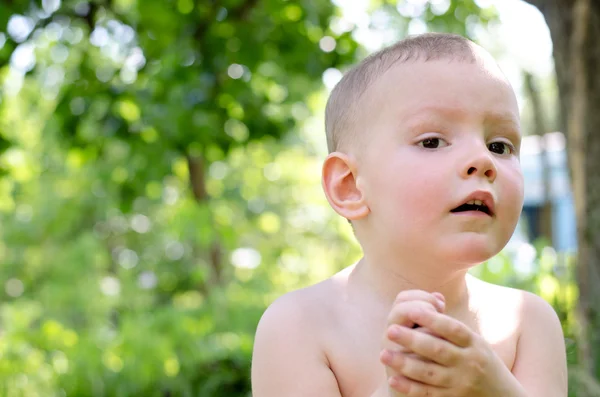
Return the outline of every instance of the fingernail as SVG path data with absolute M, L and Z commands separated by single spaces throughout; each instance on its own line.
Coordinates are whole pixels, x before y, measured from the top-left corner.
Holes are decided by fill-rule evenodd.
M 395 377 L 391 377 L 388 379 L 388 383 L 392 386 L 397 386 L 399 383 L 398 379 Z
M 389 329 L 389 335 L 393 338 L 399 337 L 400 333 L 399 327 L 395 326 L 394 326 Z
M 383 350 L 381 354 L 381 361 L 387 364 L 391 363 L 393 357 L 393 353 L 388 350 Z
M 443 310 L 445 307 L 445 299 L 444 295 L 438 292 L 436 292 L 435 295 L 439 304 L 440 308 Z

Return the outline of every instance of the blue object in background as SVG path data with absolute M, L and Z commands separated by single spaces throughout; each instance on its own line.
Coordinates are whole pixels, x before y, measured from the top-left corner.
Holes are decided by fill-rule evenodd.
M 570 183 L 564 133 L 556 132 L 545 134 L 546 154 L 549 167 L 550 187 L 550 198 L 552 209 L 552 246 L 559 252 L 575 252 L 577 248 L 576 221 L 573 195 Z M 543 168 L 540 140 L 540 136 L 527 136 L 523 138 L 521 154 L 521 164 L 524 176 L 525 186 L 524 208 L 522 216 L 526 221 L 527 229 L 526 233 L 529 241 L 533 241 L 541 235 L 538 229 L 540 212 L 544 201 Z

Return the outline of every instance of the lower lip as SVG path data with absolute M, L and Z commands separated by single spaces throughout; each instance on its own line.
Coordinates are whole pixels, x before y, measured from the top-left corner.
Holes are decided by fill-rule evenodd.
M 492 216 L 487 214 L 487 213 L 480 211 L 463 211 L 461 212 L 452 212 L 453 215 L 463 216 L 480 217 L 487 218 L 491 218 Z

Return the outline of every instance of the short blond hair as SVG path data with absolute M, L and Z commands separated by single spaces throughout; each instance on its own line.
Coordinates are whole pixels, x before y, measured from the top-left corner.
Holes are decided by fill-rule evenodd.
M 459 35 L 442 33 L 427 33 L 406 38 L 369 56 L 347 72 L 335 87 L 328 100 L 325 113 L 325 126 L 328 150 L 332 152 L 345 149 L 345 145 L 356 140 L 356 132 L 354 127 L 361 108 L 360 104 L 361 98 L 370 85 L 394 65 L 411 61 L 420 61 L 424 62 L 445 59 L 466 62 L 476 62 L 474 45 L 471 41 Z

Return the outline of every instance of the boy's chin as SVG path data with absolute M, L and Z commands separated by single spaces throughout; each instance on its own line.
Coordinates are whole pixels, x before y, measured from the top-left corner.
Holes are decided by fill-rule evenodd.
M 462 242 L 457 244 L 453 244 L 440 250 L 440 256 L 446 261 L 450 263 L 455 263 L 465 268 L 475 266 L 490 259 L 501 251 L 502 246 L 498 244 L 490 244 L 489 242 L 481 241 L 470 241 L 466 242 Z

